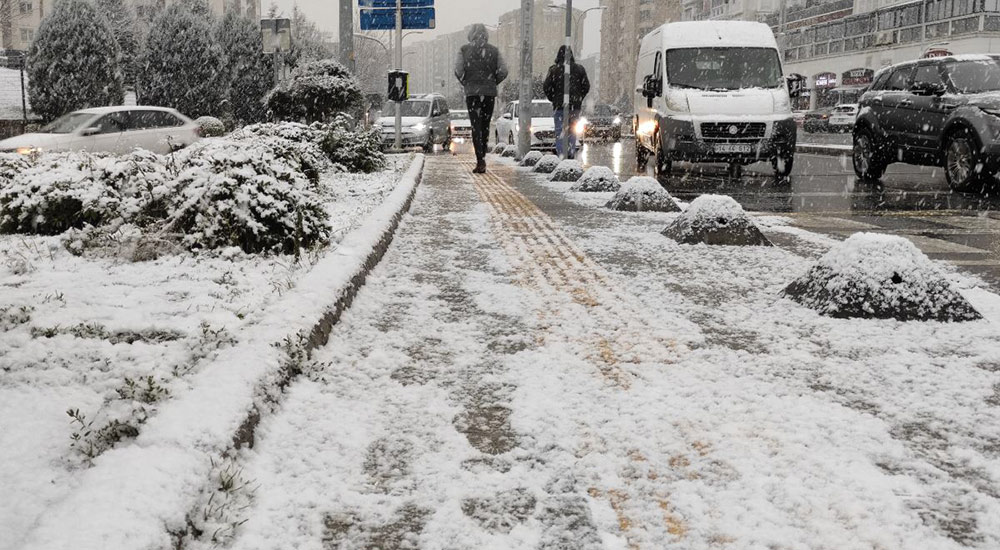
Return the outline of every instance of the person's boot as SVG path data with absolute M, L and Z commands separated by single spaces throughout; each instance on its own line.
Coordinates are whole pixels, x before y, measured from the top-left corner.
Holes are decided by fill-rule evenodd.
M 486 172 L 486 164 L 484 159 L 481 158 L 477 160 L 477 164 L 473 171 L 473 173 L 481 174 Z

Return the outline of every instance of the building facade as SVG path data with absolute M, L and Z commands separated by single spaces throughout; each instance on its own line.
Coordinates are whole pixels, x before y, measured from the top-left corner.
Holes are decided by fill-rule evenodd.
M 631 110 L 634 93 L 635 65 L 641 40 L 648 33 L 664 23 L 681 20 L 681 0 L 601 0 L 601 6 L 606 7 L 602 18 L 599 101 L 617 105 L 627 112 Z
M 534 49 L 532 63 L 532 75 L 543 77 L 554 62 L 559 48 L 565 44 L 566 16 L 565 8 L 558 6 L 551 6 L 546 2 L 536 1 L 534 5 L 533 22 L 533 33 Z M 517 9 L 501 15 L 495 34 L 495 43 L 509 66 L 512 81 L 518 80 L 520 67 L 519 61 L 522 47 L 521 40 L 521 10 Z M 572 47 L 574 52 L 579 55 L 582 50 L 585 16 L 581 10 L 573 9 L 573 35 Z
M 447 97 L 451 109 L 464 109 L 464 91 L 454 75 L 454 64 L 461 47 L 468 42 L 468 28 L 459 31 L 438 36 L 432 40 L 417 42 L 404 47 L 403 69 L 410 74 L 410 94 L 437 93 Z

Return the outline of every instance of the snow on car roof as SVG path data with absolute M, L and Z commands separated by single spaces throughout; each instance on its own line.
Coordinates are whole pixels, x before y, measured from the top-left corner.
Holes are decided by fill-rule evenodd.
M 75 112 L 90 114 L 104 114 L 117 111 L 128 110 L 133 111 L 138 110 L 161 111 L 167 111 L 172 112 L 176 110 L 167 107 L 147 106 L 108 106 L 106 107 L 100 107 L 81 109 Z
M 762 23 L 742 21 L 690 21 L 669 23 L 650 33 L 662 32 L 662 43 L 665 49 L 692 47 L 777 47 L 773 33 L 767 25 Z

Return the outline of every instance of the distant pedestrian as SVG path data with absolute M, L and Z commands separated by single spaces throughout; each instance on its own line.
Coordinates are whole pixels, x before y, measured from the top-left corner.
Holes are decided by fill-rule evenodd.
M 571 49 L 564 45 L 558 51 L 555 63 L 549 69 L 544 85 L 544 93 L 555 109 L 554 118 L 557 141 L 556 146 L 557 152 L 560 156 L 564 155 L 562 133 L 564 125 L 569 136 L 569 150 L 564 157 L 572 159 L 575 155 L 577 142 L 574 130 L 576 124 L 579 119 L 584 99 L 590 91 L 590 82 L 584 67 L 576 63 Z M 568 106 L 564 105 L 564 88 L 565 66 L 567 59 L 570 64 L 570 97 Z
M 477 162 L 474 173 L 482 173 L 486 171 L 485 157 L 488 145 L 489 129 L 493 114 L 499 84 L 505 80 L 508 74 L 508 69 L 498 49 L 489 43 L 489 36 L 485 25 L 475 23 L 470 30 L 468 37 L 469 43 L 461 47 L 456 61 L 455 75 L 464 88 L 472 129 L 472 136 Z

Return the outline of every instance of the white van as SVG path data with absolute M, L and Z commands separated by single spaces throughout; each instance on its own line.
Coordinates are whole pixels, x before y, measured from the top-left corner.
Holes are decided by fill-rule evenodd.
M 699 21 L 666 24 L 648 34 L 642 41 L 636 72 L 635 121 L 637 160 L 639 170 L 645 169 L 648 156 L 653 155 L 656 175 L 668 175 L 674 160 L 729 163 L 731 175 L 739 177 L 743 165 L 770 159 L 778 177 L 785 177 L 791 172 L 796 142 L 796 125 L 792 117 L 789 85 L 784 77 L 776 41 L 770 28 L 763 23 L 732 21 Z

